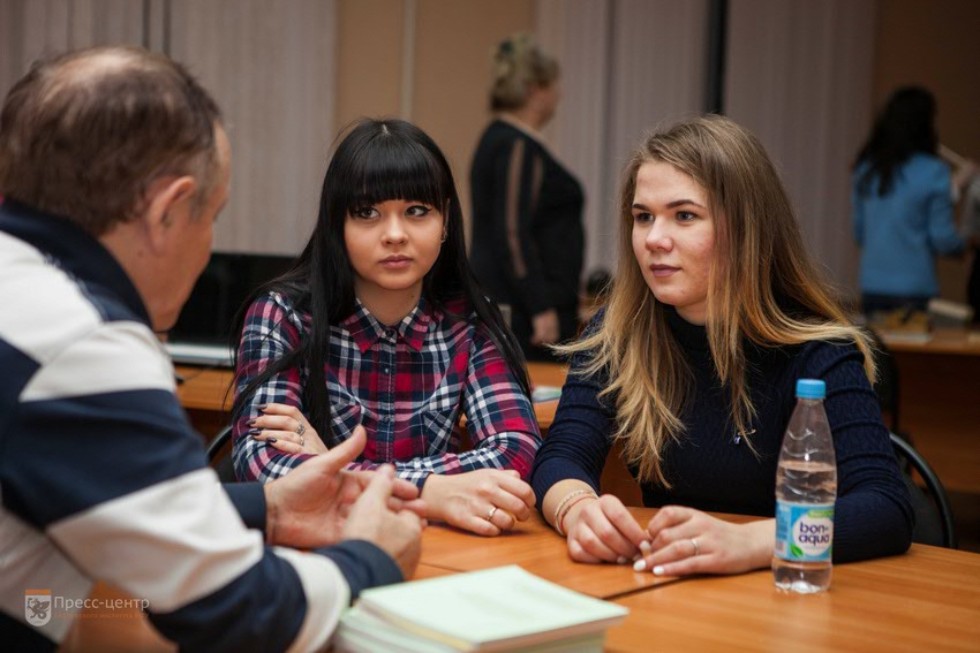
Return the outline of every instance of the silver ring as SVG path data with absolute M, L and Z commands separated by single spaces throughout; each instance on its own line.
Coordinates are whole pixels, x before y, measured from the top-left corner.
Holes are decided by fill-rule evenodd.
M 302 438 L 305 432 L 306 428 L 304 424 L 303 423 L 299 423 L 299 425 L 296 430 L 296 434 Z
M 492 506 L 489 510 L 487 515 L 486 517 L 487 521 L 492 521 L 492 519 L 498 509 L 498 507 L 496 506 Z
M 694 554 L 690 557 L 695 557 L 700 555 L 700 547 L 697 538 L 691 538 L 690 541 L 694 548 Z

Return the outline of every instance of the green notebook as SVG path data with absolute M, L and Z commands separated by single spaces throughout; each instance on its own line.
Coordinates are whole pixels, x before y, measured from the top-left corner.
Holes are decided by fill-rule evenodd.
M 589 597 L 544 580 L 514 565 L 377 588 L 363 592 L 356 606 L 343 617 L 334 643 L 337 650 L 378 651 L 411 651 L 419 653 L 465 651 L 601 651 L 605 630 L 625 618 L 628 610 L 621 606 Z

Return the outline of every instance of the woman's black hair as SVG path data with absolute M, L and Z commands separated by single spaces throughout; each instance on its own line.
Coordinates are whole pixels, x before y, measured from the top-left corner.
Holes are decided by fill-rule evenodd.
M 428 303 L 455 319 L 467 320 L 469 315 L 455 315 L 447 310 L 447 302 L 462 298 L 499 349 L 525 392 L 531 393 L 523 353 L 496 306 L 482 290 L 470 268 L 466 254 L 462 212 L 450 166 L 435 142 L 419 128 L 405 121 L 364 119 L 356 123 L 336 148 L 323 180 L 317 223 L 310 240 L 291 269 L 253 292 L 237 316 L 233 337 L 241 335 L 248 306 L 259 297 L 275 291 L 290 299 L 295 311 L 311 315 L 309 331 L 302 331 L 300 346 L 277 359 L 247 384 L 234 400 L 233 415 L 237 420 L 251 396 L 273 376 L 295 367 L 304 379 L 303 402 L 310 421 L 324 437 L 331 432 L 330 407 L 324 368 L 329 349 L 330 329 L 355 311 L 354 276 L 345 246 L 344 225 L 350 211 L 394 199 L 412 200 L 438 207 L 446 219 L 446 238 L 435 263 L 424 278 L 422 293 Z M 237 340 L 233 345 L 237 357 Z
M 873 190 L 873 180 L 878 179 L 877 193 L 881 196 L 886 195 L 891 189 L 896 169 L 915 153 L 919 152 L 936 155 L 938 140 L 934 124 L 936 111 L 935 99 L 928 90 L 915 86 L 900 88 L 894 92 L 877 118 L 869 138 L 860 151 L 855 162 L 855 167 L 867 161 L 868 166 L 859 179 L 858 187 L 861 193 L 866 195 Z

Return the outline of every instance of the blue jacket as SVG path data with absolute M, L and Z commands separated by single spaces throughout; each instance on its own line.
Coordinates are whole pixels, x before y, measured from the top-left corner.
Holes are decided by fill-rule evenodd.
M 864 194 L 859 188 L 859 180 L 868 167 L 868 162 L 862 162 L 854 172 L 852 198 L 855 240 L 861 249 L 859 284 L 863 293 L 908 297 L 931 297 L 939 294 L 939 286 L 935 271 L 935 256 L 960 253 L 965 247 L 964 239 L 957 233 L 954 225 L 950 173 L 948 167 L 936 157 L 917 153 L 896 170 L 891 191 L 882 197 L 878 193 L 879 179 L 874 178 Z

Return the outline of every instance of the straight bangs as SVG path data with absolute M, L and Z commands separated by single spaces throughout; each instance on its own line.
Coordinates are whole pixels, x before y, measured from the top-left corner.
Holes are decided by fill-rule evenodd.
M 447 178 L 441 165 L 433 153 L 419 143 L 387 133 L 378 133 L 352 156 L 347 183 L 335 190 L 339 195 L 339 204 L 345 213 L 390 200 L 403 200 L 416 201 L 432 205 L 444 214 L 453 195 L 452 180 Z

